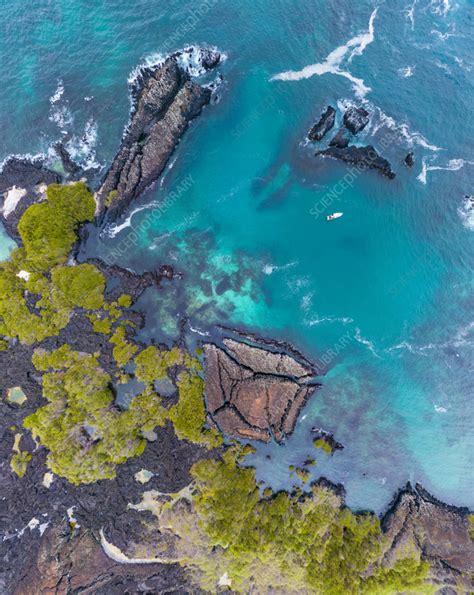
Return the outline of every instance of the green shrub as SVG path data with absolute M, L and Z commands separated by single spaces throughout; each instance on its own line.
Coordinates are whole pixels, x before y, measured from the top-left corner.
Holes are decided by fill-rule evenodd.
M 95 201 L 83 182 L 65 186 L 53 184 L 47 187 L 47 201 L 32 205 L 25 212 L 20 220 L 18 228 L 24 247 L 29 269 L 44 271 L 54 266 L 65 262 L 77 238 L 76 231 L 79 224 L 84 222 L 93 220 L 95 209 Z
M 98 309 L 102 307 L 104 301 L 105 279 L 102 273 L 94 266 L 90 264 L 80 264 L 76 266 L 64 266 L 53 269 L 51 277 L 55 289 L 60 293 L 62 298 L 69 307 L 81 307 L 87 309 Z
M 39 371 L 55 370 L 43 375 L 43 395 L 49 403 L 26 418 L 24 424 L 48 451 L 47 464 L 53 472 L 74 484 L 89 483 L 102 479 L 115 478 L 116 466 L 142 453 L 146 445 L 142 432 L 151 430 L 165 420 L 159 396 L 148 393 L 136 396 L 127 411 L 119 412 L 112 407 L 114 396 L 110 389 L 111 378 L 99 365 L 97 359 L 89 354 L 75 352 L 65 345 L 52 353 L 37 349 L 32 360 Z

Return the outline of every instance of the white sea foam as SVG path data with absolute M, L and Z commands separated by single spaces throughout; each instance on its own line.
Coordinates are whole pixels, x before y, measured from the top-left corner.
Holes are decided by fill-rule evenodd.
M 426 184 L 428 172 L 433 171 L 441 170 L 442 171 L 458 171 L 466 165 L 474 165 L 474 161 L 465 160 L 461 158 L 459 159 L 453 159 L 449 160 L 447 164 L 442 166 L 438 165 L 429 165 L 437 158 L 433 157 L 424 157 L 422 161 L 422 169 L 420 173 L 417 178 L 422 184 Z
M 446 413 L 447 411 L 448 410 L 444 407 L 439 405 L 434 404 L 434 408 L 437 413 Z
M 64 85 L 62 79 L 58 79 L 58 82 L 57 87 L 54 93 L 50 98 L 49 100 L 51 104 L 52 105 L 53 105 L 58 102 L 59 102 L 63 95 L 65 90 Z
M 458 212 L 460 217 L 463 222 L 464 226 L 468 229 L 474 231 L 474 196 L 466 196 L 461 207 L 459 207 Z
M 369 350 L 373 355 L 379 359 L 383 359 L 376 351 L 374 343 L 362 336 L 361 331 L 357 326 L 356 331 L 356 332 L 354 336 L 354 339 L 369 349 Z
M 200 53 L 203 48 L 198 45 L 193 45 L 175 52 L 165 54 L 158 52 L 152 53 L 145 56 L 140 64 L 132 70 L 128 78 L 128 83 L 132 89 L 139 83 L 144 73 L 151 69 L 155 69 L 162 65 L 168 57 L 174 54 L 179 54 L 177 61 L 180 66 L 192 76 L 197 78 L 202 76 L 208 72 L 202 65 L 200 58 Z M 228 57 L 226 53 L 222 52 L 216 47 L 208 47 L 212 51 L 219 52 L 221 57 L 221 63 L 225 62 Z
M 279 266 L 271 264 L 265 264 L 263 267 L 262 272 L 267 275 L 271 275 L 275 272 L 285 270 L 293 267 L 297 265 L 299 261 L 294 261 L 281 266 Z
M 350 81 L 356 94 L 359 98 L 364 98 L 371 89 L 365 85 L 363 79 L 355 77 L 347 70 L 343 70 L 343 62 L 350 64 L 354 57 L 362 55 L 367 46 L 373 42 L 375 37 L 374 32 L 374 24 L 377 13 L 377 7 L 372 13 L 369 22 L 368 31 L 358 35 L 349 40 L 346 44 L 338 47 L 329 54 L 323 62 L 309 65 L 298 71 L 286 71 L 273 76 L 271 80 L 296 81 L 309 78 L 316 75 L 319 76 L 329 73 L 344 77 Z
M 399 76 L 403 78 L 409 78 L 413 76 L 414 74 L 415 66 L 406 66 L 408 67 L 400 68 L 398 71 Z
M 367 101 L 365 106 L 372 112 L 368 131 L 373 135 L 382 129 L 386 128 L 393 132 L 411 148 L 416 145 L 431 151 L 437 152 L 443 150 L 442 148 L 432 144 L 419 132 L 411 130 L 410 126 L 406 123 L 397 122 L 393 117 L 387 115 L 383 110 Z
M 450 1 L 448 0 L 431 0 L 430 5 L 429 5 L 432 13 L 442 16 L 447 16 L 451 8 Z
M 468 345 L 472 345 L 474 337 L 472 337 L 474 329 L 474 321 L 471 321 L 457 330 L 454 336 L 446 341 L 439 343 L 433 343 L 433 342 L 421 345 L 415 345 L 406 340 L 384 350 L 386 353 L 399 350 L 405 350 L 413 354 L 418 355 L 427 356 L 430 351 L 448 349 L 459 348 Z
M 98 139 L 98 127 L 97 123 L 93 118 L 89 118 L 86 123 L 83 131 L 81 135 L 73 135 L 71 139 L 65 145 L 72 159 L 81 165 L 84 170 L 93 169 L 99 169 L 103 167 L 96 159 L 96 147 Z
M 407 6 L 404 10 L 404 13 L 407 19 L 410 21 L 411 25 L 411 29 L 414 30 L 415 22 L 415 9 L 418 0 L 414 0 L 411 6 Z
M 129 215 L 125 218 L 123 222 L 119 224 L 110 224 L 104 228 L 103 233 L 107 236 L 111 238 L 115 237 L 119 233 L 125 229 L 131 226 L 132 220 L 135 215 L 141 211 L 150 209 L 158 206 L 158 203 L 152 201 L 151 203 L 138 207 L 131 211 Z
M 343 325 L 347 325 L 352 323 L 355 321 L 349 317 L 344 317 L 326 316 L 321 318 L 315 318 L 305 321 L 305 325 L 309 326 L 313 326 L 325 323 L 342 323 Z
M 72 124 L 74 119 L 69 107 L 68 101 L 63 98 L 65 89 L 63 81 L 59 78 L 56 90 L 50 98 L 50 109 L 49 120 L 57 125 L 63 135 L 67 133 L 66 128 Z

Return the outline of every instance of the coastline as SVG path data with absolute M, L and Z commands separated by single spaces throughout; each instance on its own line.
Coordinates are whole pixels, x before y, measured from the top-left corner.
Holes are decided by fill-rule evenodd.
M 137 275 L 119 267 L 108 267 L 98 261 L 91 261 L 104 275 L 108 284 L 114 275 L 120 279 L 120 290 L 108 292 L 110 299 L 115 300 L 123 290 L 132 296 L 134 302 L 147 287 L 154 285 L 159 288 L 161 281 L 165 280 L 172 282 L 176 277 L 172 268 L 165 264 L 159 271 Z M 438 501 L 420 486 L 412 487 L 408 485 L 399 490 L 383 516 L 382 523 L 387 528 L 396 515 L 401 502 L 407 498 L 412 498 L 418 503 L 422 501 L 442 510 L 456 515 L 466 521 L 469 511 L 465 509 L 460 509 Z M 11 383 L 36 385 L 33 391 L 34 397 L 28 404 L 28 410 L 32 410 L 34 402 L 41 403 L 41 393 L 40 384 L 34 377 L 38 375 L 31 365 L 31 360 L 33 349 L 24 349 L 20 343 L 14 343 L 11 347 L 15 362 L 21 361 L 21 370 L 16 377 L 8 381 Z M 265 346 L 269 354 L 284 354 L 312 367 L 311 362 L 293 346 L 288 343 L 276 341 L 259 337 L 244 330 L 233 329 L 223 326 L 219 328 L 226 332 L 231 331 L 245 341 L 255 342 Z M 16 227 L 20 218 L 31 204 L 38 200 L 43 201 L 43 195 L 37 191 L 38 184 L 53 183 L 47 182 L 54 173 L 41 170 L 41 175 L 39 180 L 32 183 L 27 180 L 20 180 L 19 188 L 24 188 L 36 189 L 28 199 L 28 203 L 19 198 L 20 204 L 8 217 L 8 233 L 17 241 L 19 236 Z M 59 346 L 64 339 L 68 343 L 76 344 L 80 347 L 88 343 L 76 336 L 84 333 L 80 323 L 75 328 L 70 329 L 57 339 L 47 339 L 40 345 L 49 349 Z M 313 485 L 330 488 L 338 496 L 343 498 L 344 490 L 342 486 L 333 484 L 326 479 L 322 478 Z M 11 416 L 17 425 L 19 418 L 19 411 L 9 411 Z M 79 239 L 72 250 L 73 261 L 81 240 L 79 231 Z M 141 315 L 138 311 L 136 321 L 138 328 L 145 322 L 139 319 Z M 305 404 L 306 400 L 300 405 L 296 414 L 295 421 Z M 10 348 L 6 355 L 0 354 L 7 361 L 11 355 Z M 39 469 L 32 469 L 36 479 L 40 474 Z M 199 455 L 193 454 L 192 459 L 203 456 L 204 452 L 199 451 Z M 86 496 L 99 498 L 97 489 L 94 496 Z M 39 467 L 44 471 L 44 460 Z M 165 163 L 171 153 L 167 152 Z M 12 364 L 8 362 L 7 369 L 11 368 Z M 138 496 L 138 490 L 135 490 L 134 497 Z M 122 488 L 121 484 L 117 489 L 119 493 Z M 68 492 L 63 483 L 62 489 Z M 87 504 L 83 507 L 87 513 Z M 156 175 L 161 175 L 162 168 Z M 141 348 L 146 347 L 136 342 Z M 133 465 L 138 465 L 139 458 Z M 168 486 L 169 492 L 174 488 Z M 110 353 L 107 358 L 111 361 Z M 105 359 L 102 363 L 107 366 Z M 175 143 L 171 152 L 175 150 Z M 18 362 L 13 365 L 18 367 Z M 13 213 L 14 218 L 10 218 Z M 151 447 L 149 443 L 147 449 Z

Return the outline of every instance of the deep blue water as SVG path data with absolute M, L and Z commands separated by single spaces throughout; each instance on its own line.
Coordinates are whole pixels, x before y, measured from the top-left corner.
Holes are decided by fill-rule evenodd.
M 220 323 L 253 329 L 264 335 L 291 341 L 324 368 L 323 387 L 306 406 L 295 433 L 284 446 L 260 446 L 254 458 L 259 477 L 277 487 L 291 486 L 288 467 L 316 455 L 315 475 L 344 483 L 350 506 L 382 510 L 396 489 L 409 480 L 420 481 L 440 499 L 473 507 L 473 268 L 474 219 L 464 195 L 473 193 L 473 122 L 472 2 L 464 1 L 286 0 L 135 1 L 89 2 L 74 0 L 12 0 L 3 7 L 0 37 L 0 105 L 2 116 L 0 160 L 13 153 L 47 153 L 52 142 L 63 136 L 83 164 L 106 166 L 114 156 L 129 112 L 127 81 L 135 67 L 159 54 L 194 42 L 215 45 L 227 53 L 219 103 L 208 108 L 182 141 L 162 182 L 146 194 L 117 227 L 92 231 L 84 253 L 116 254 L 132 230 L 138 243 L 119 257 L 119 263 L 141 271 L 171 262 L 184 274 L 184 280 L 167 291 L 144 294 L 139 305 L 149 313 L 146 335 L 171 341 L 177 334 L 179 316 L 189 316 L 189 333 L 196 341 Z M 360 136 L 360 143 L 372 143 L 391 161 L 398 178 L 390 182 L 373 171 L 355 177 L 343 192 L 339 184 L 351 168 L 339 163 L 315 158 L 303 137 L 326 104 L 363 103 L 373 115 L 370 126 Z M 345 449 L 328 458 L 311 447 L 311 426 L 332 430 Z M 174 191 L 177 197 L 148 230 L 143 224 L 159 200 Z M 299 80 L 270 80 L 281 72 L 296 72 L 315 63 L 316 75 Z M 417 161 L 410 171 L 401 162 L 411 148 Z M 325 214 L 343 210 L 344 218 L 327 224 Z M 3 236 L 0 253 L 6 256 L 9 244 Z M 321 201 L 340 194 L 327 208 Z

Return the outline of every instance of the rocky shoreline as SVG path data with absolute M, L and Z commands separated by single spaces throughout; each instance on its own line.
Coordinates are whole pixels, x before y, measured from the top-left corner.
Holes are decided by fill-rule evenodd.
M 166 59 L 163 64 L 153 70 L 144 72 L 135 93 L 135 99 L 130 123 L 121 142 L 121 146 L 96 195 L 99 216 L 109 210 L 109 217 L 114 218 L 149 186 L 159 178 L 190 122 L 198 116 L 211 99 L 211 90 L 192 81 L 190 76 L 177 61 L 183 54 L 177 53 Z M 214 69 L 220 64 L 221 56 L 218 52 L 208 50 L 199 54 L 199 64 L 206 71 Z
M 119 564 L 106 555 L 101 544 L 101 533 L 120 550 L 126 552 L 130 541 L 143 541 L 144 526 L 154 520 L 151 509 L 137 509 L 145 491 L 173 494 L 186 488 L 191 482 L 190 468 L 199 461 L 216 459 L 224 452 L 222 447 L 210 449 L 179 438 L 169 422 L 158 428 L 143 453 L 118 466 L 116 479 L 75 486 L 57 475 L 50 484 L 44 448 L 33 457 L 23 478 L 16 476 L 6 462 L 0 468 L 0 482 L 5 495 L 0 504 L 1 552 L 4 567 L 0 573 L 0 591 L 14 594 L 71 593 L 109 594 L 129 592 L 192 592 L 195 588 L 179 564 Z M 292 432 L 302 408 L 319 386 L 313 364 L 288 343 L 265 339 L 245 331 L 222 327 L 226 334 L 222 341 L 202 343 L 208 422 L 228 436 L 245 440 L 282 443 Z M 141 80 L 132 119 L 120 149 L 97 194 L 99 213 L 114 217 L 158 178 L 187 127 L 209 101 L 211 91 L 195 83 L 179 63 L 180 54 L 175 54 Z M 407 485 L 398 494 L 381 520 L 384 542 L 383 560 L 389 565 L 409 547 L 432 566 L 432 582 L 446 595 L 460 587 L 469 589 L 465 579 L 474 566 L 474 552 L 469 535 L 469 510 L 440 503 L 420 486 Z M 6 351 L 0 351 L 0 363 L 7 387 L 22 386 L 29 399 L 22 408 L 3 400 L 0 421 L 0 448 L 3 463 L 9 460 L 16 432 L 25 416 L 44 404 L 41 376 L 31 362 L 34 349 L 13 339 Z M 18 222 L 29 206 L 44 199 L 44 185 L 60 182 L 60 176 L 41 165 L 12 157 L 0 173 L 0 191 L 6 194 L 15 187 L 27 190 L 3 221 L 10 236 L 18 241 Z M 182 278 L 169 264 L 142 275 L 95 260 L 90 260 L 111 284 L 105 293 L 110 300 L 117 300 L 124 291 L 135 301 L 150 285 L 166 290 L 166 284 Z M 68 325 L 59 333 L 34 346 L 53 350 L 66 343 L 79 352 L 100 352 L 99 362 L 106 371 L 114 368 L 113 347 L 95 331 L 83 312 L 75 311 Z M 343 116 L 346 130 L 331 147 L 319 153 L 379 170 L 389 178 L 394 176 L 389 163 L 369 147 L 344 146 L 346 134 L 358 134 L 367 124 L 365 115 L 360 111 Z M 322 139 L 334 125 L 335 115 L 328 109 L 311 134 Z M 204 52 L 199 59 L 203 70 L 215 69 L 222 58 L 212 52 Z M 312 485 L 328 489 L 344 503 L 344 488 L 321 478 Z M 330 434 L 316 427 L 314 439 L 323 439 L 333 451 L 344 447 Z M 66 171 L 73 176 L 80 173 L 61 148 L 57 148 Z M 143 315 L 130 308 L 126 315 L 137 330 L 144 324 Z M 27 433 L 23 445 L 32 451 L 38 447 Z M 144 470 L 151 474 L 144 487 L 139 478 Z

